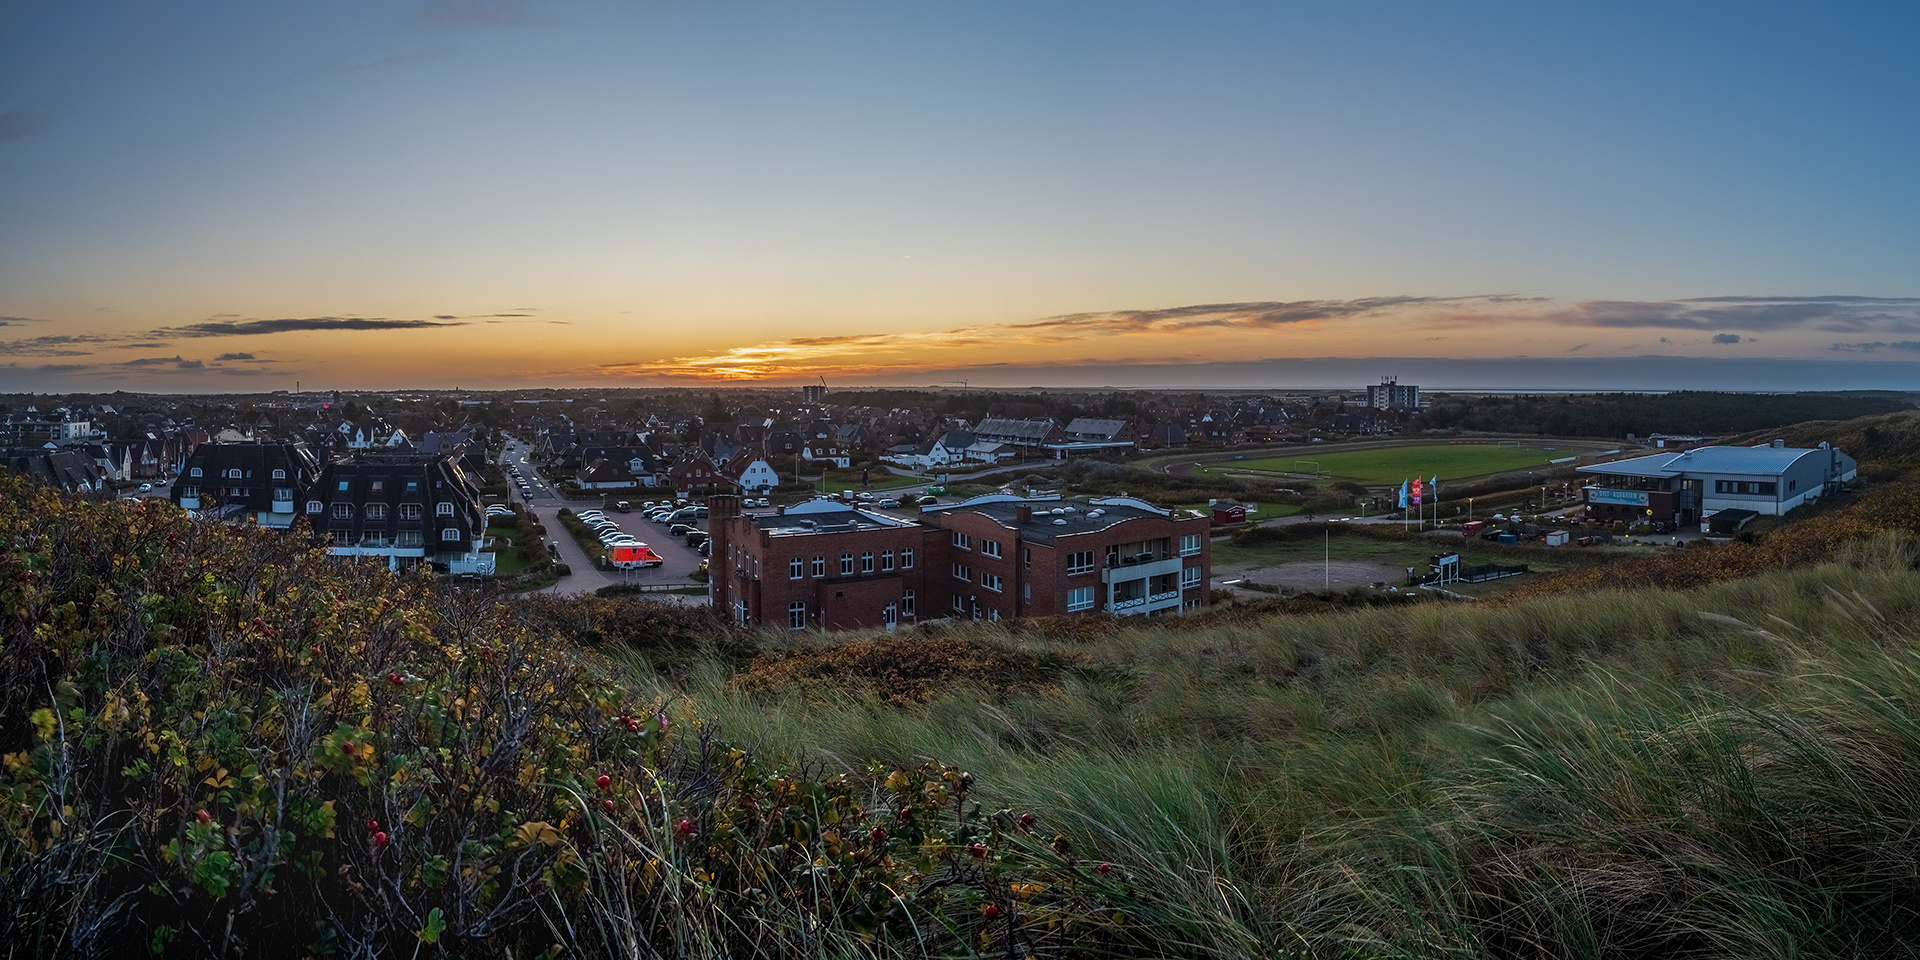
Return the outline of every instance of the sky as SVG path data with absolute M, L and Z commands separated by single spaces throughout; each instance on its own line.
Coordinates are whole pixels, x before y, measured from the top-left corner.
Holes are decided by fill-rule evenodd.
M 1431 389 L 1920 388 L 1920 57 L 1920 5 L 1737 3 L 878 2 L 710 0 L 342 0 L 327 4 L 0 0 L 0 390 L 165 392 L 753 384 L 1240 388 L 1355 387 L 1387 375 Z

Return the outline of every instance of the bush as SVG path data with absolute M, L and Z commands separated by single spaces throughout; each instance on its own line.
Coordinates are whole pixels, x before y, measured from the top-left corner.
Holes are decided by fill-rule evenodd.
M 956 955 L 996 940 L 1029 952 L 1072 944 L 1095 953 L 1127 948 L 1132 934 L 1112 922 L 1102 878 L 1032 819 L 988 811 L 973 799 L 971 775 L 936 763 L 850 776 L 772 764 L 718 738 L 685 701 L 650 699 L 619 683 L 602 657 L 555 636 L 538 598 L 505 599 L 367 565 L 337 562 L 276 533 L 196 522 L 166 505 L 87 504 L 0 477 L 0 890 L 0 934 L 13 957 L 128 956 L 171 949 L 186 955 L 509 956 L 793 956 L 829 953 Z M 574 612 L 603 623 L 625 604 L 604 602 Z

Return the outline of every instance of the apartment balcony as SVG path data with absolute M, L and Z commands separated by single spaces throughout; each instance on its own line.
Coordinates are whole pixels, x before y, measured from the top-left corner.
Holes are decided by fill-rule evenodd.
M 1130 563 L 1124 556 L 1119 566 L 1108 566 L 1102 570 L 1102 581 L 1107 584 L 1144 579 L 1155 576 L 1176 574 L 1182 569 L 1183 561 L 1178 556 L 1162 559 L 1136 559 Z

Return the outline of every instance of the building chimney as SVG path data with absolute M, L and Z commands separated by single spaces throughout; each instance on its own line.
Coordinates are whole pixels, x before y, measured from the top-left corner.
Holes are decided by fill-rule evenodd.
M 1017 506 L 1016 511 L 1016 521 L 1021 524 L 1031 523 L 1033 514 L 1031 505 L 1022 504 Z

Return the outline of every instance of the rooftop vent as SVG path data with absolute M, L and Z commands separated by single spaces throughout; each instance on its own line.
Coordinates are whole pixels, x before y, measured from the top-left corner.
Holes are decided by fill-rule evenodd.
M 1057 518 L 1052 521 L 1053 524 L 1058 525 L 1066 525 L 1067 521 L 1062 518 Z

